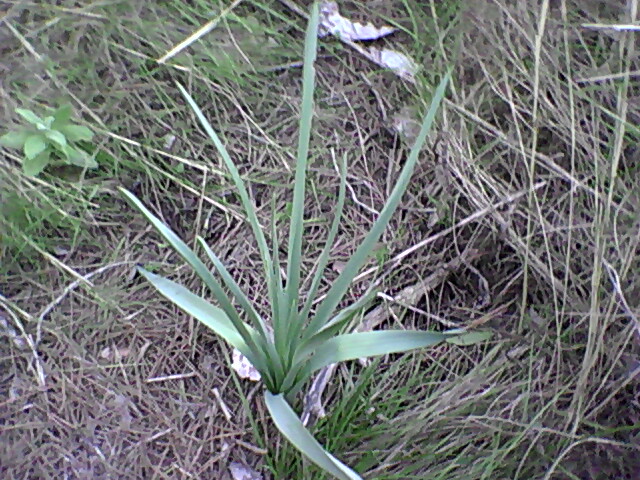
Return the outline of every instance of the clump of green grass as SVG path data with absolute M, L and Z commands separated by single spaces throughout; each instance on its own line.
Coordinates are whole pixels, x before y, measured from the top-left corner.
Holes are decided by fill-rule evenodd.
M 208 327 L 244 354 L 260 373 L 266 387 L 264 394 L 266 405 L 277 427 L 292 444 L 322 469 L 340 479 L 360 479 L 359 475 L 325 450 L 303 425 L 291 406 L 297 395 L 315 372 L 331 364 L 365 357 L 382 355 L 431 346 L 446 341 L 457 343 L 472 341 L 466 332 L 459 330 L 443 332 L 397 330 L 349 333 L 344 332 L 354 315 L 373 299 L 372 291 L 356 302 L 340 311 L 336 310 L 357 273 L 374 251 L 381 236 L 402 199 L 445 92 L 449 78 L 447 74 L 434 93 L 432 103 L 422 122 L 420 132 L 387 202 L 373 226 L 316 309 L 312 310 L 338 229 L 345 200 L 346 184 L 346 161 L 342 159 L 341 180 L 336 211 L 325 246 L 320 256 L 306 300 L 301 299 L 301 274 L 305 188 L 313 111 L 313 94 L 315 79 L 314 63 L 317 49 L 318 6 L 314 5 L 306 35 L 303 77 L 303 94 L 289 235 L 285 283 L 282 278 L 278 256 L 279 246 L 273 222 L 271 226 L 271 246 L 261 226 L 244 182 L 226 149 L 196 103 L 182 86 L 178 86 L 220 154 L 234 182 L 253 232 L 257 240 L 268 288 L 271 322 L 266 321 L 232 277 L 222 262 L 202 237 L 197 239 L 222 280 L 221 284 L 197 256 L 179 237 L 148 210 L 135 196 L 123 189 L 123 193 L 133 205 L 141 211 L 167 241 L 194 269 L 210 290 L 220 306 L 216 307 L 177 283 L 141 268 L 140 273 L 164 296 Z M 223 283 L 240 307 L 238 311 L 225 291 Z

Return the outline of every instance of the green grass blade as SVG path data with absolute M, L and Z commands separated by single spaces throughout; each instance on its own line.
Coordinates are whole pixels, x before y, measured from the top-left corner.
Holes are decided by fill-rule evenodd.
M 146 278 L 160 294 L 172 302 L 187 314 L 193 317 L 212 330 L 231 345 L 243 353 L 255 366 L 257 359 L 230 319 L 223 310 L 210 304 L 205 300 L 181 285 L 173 281 L 139 267 L 137 271 Z M 256 338 L 257 334 L 250 326 L 245 324 L 244 329 L 252 338 Z
M 325 471 L 333 475 L 340 480 L 362 480 L 358 474 L 342 463 L 325 450 L 322 446 L 309 432 L 302 423 L 286 401 L 283 395 L 273 395 L 267 391 L 265 394 L 265 402 L 271 416 L 275 424 L 282 434 L 300 451 L 308 458 Z
M 226 149 L 199 107 L 183 86 L 177 83 L 178 87 L 197 117 L 208 136 L 210 137 L 229 171 L 236 187 L 246 214 L 253 232 L 257 241 L 266 274 L 268 275 L 271 267 L 271 259 L 265 237 L 258 220 L 255 209 L 250 199 L 248 192 L 237 168 L 231 158 Z
M 331 364 L 367 357 L 403 352 L 435 345 L 444 341 L 451 336 L 445 333 L 437 332 L 411 331 L 395 331 L 379 331 L 351 333 L 336 336 L 326 341 L 316 349 L 307 366 L 306 372 L 309 376 L 319 369 Z
M 317 310 L 316 314 L 307 328 L 313 333 L 321 328 L 329 319 L 335 309 L 347 291 L 354 277 L 366 261 L 389 222 L 398 206 L 407 187 L 423 146 L 445 93 L 450 74 L 447 74 L 436 89 L 429 109 L 423 120 L 420 132 L 405 164 L 400 174 L 397 182 L 388 200 L 371 230 L 347 263 Z
M 324 271 L 328 263 L 331 249 L 334 244 L 338 231 L 344 207 L 346 196 L 346 154 L 345 154 L 340 165 L 340 183 L 337 203 L 331 227 L 324 247 L 319 258 L 318 264 L 310 287 L 306 301 L 300 314 L 300 324 L 306 322 L 314 300 L 321 282 L 324 276 Z
M 306 33 L 303 72 L 303 87 L 299 135 L 293 199 L 289 238 L 287 266 L 287 277 L 285 301 L 287 306 L 292 306 L 297 312 L 300 286 L 300 273 L 302 241 L 304 230 L 304 213 L 305 189 L 311 128 L 313 115 L 313 101 L 315 82 L 315 71 L 314 64 L 317 52 L 317 37 L 319 18 L 319 9 L 318 4 L 314 2 Z M 283 332 L 276 332 L 277 335 L 287 333 Z

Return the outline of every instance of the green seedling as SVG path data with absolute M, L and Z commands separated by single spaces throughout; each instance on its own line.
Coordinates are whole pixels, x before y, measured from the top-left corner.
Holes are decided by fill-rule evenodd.
M 6 133 L 0 137 L 0 145 L 8 148 L 19 149 L 23 152 L 23 172 L 29 176 L 37 176 L 49 165 L 72 165 L 85 168 L 94 168 L 98 166 L 94 158 L 82 149 L 77 143 L 83 141 L 92 141 L 93 133 L 88 127 L 72 124 L 71 119 L 71 105 L 64 105 L 56 110 L 53 115 L 42 118 L 30 110 L 19 108 L 15 110 L 28 124 L 26 128 Z
M 245 184 L 222 142 L 188 92 L 179 84 L 179 89 L 218 151 L 231 175 L 259 248 L 268 290 L 271 322 L 266 320 L 232 277 L 222 262 L 201 236 L 197 241 L 216 270 L 216 277 L 196 254 L 166 225 L 155 216 L 130 192 L 120 189 L 130 203 L 140 210 L 161 235 L 199 275 L 217 302 L 216 306 L 176 282 L 139 267 L 139 272 L 166 298 L 208 327 L 243 354 L 259 372 L 265 385 L 264 400 L 276 427 L 301 452 L 325 471 L 342 480 L 361 479 L 358 474 L 324 449 L 305 427 L 292 407 L 298 394 L 317 371 L 331 364 L 366 357 L 401 352 L 448 342 L 463 345 L 485 340 L 489 337 L 482 332 L 449 331 L 443 332 L 400 330 L 361 332 L 348 332 L 355 315 L 375 297 L 372 291 L 342 310 L 336 311 L 358 271 L 375 252 L 378 241 L 398 206 L 405 191 L 445 92 L 449 76 L 445 77 L 435 91 L 431 105 L 422 123 L 421 130 L 386 204 L 364 240 L 351 257 L 321 301 L 316 303 L 330 251 L 337 234 L 346 195 L 346 160 L 342 160 L 340 171 L 340 185 L 336 208 L 326 243 L 320 255 L 306 298 L 301 297 L 302 278 L 301 274 L 305 189 L 313 108 L 318 20 L 318 5 L 314 4 L 306 36 L 303 75 L 303 93 L 296 168 L 291 209 L 285 283 L 282 276 L 278 254 L 280 249 L 273 221 L 269 230 L 270 244 L 260 224 Z

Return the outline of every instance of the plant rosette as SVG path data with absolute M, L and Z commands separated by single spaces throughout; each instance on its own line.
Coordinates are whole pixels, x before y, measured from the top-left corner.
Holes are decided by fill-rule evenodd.
M 78 142 L 93 140 L 93 132 L 87 127 L 71 123 L 71 105 L 64 105 L 56 110 L 53 115 L 42 118 L 30 110 L 21 108 L 15 110 L 28 124 L 27 128 L 7 132 L 0 137 L 0 145 L 8 148 L 22 150 L 23 160 L 22 166 L 24 174 L 30 176 L 37 176 L 49 165 L 72 165 L 84 168 L 97 168 L 97 163 L 94 158 L 80 147 Z

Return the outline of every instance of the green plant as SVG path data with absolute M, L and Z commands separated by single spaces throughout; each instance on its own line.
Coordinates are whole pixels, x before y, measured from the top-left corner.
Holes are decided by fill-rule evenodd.
M 197 273 L 208 287 L 220 306 L 216 307 L 177 283 L 141 268 L 139 272 L 164 296 L 208 327 L 245 355 L 261 375 L 266 387 L 265 402 L 276 426 L 291 443 L 316 464 L 339 479 L 360 479 L 359 475 L 327 452 L 305 428 L 290 405 L 304 385 L 316 371 L 330 364 L 364 357 L 381 355 L 430 346 L 444 341 L 465 344 L 472 340 L 464 331 L 435 332 L 402 330 L 344 333 L 355 313 L 372 300 L 375 292 L 370 292 L 353 304 L 336 313 L 336 308 L 343 298 L 357 272 L 374 252 L 379 238 L 387 226 L 402 197 L 445 92 L 449 76 L 445 76 L 436 90 L 430 107 L 423 121 L 420 133 L 387 203 L 369 232 L 316 309 L 312 310 L 337 232 L 345 200 L 346 184 L 346 161 L 342 160 L 336 212 L 306 299 L 300 297 L 305 188 L 311 127 L 318 23 L 318 4 L 313 9 L 306 37 L 303 76 L 303 94 L 293 198 L 291 213 L 285 283 L 280 273 L 279 248 L 274 221 L 271 225 L 271 245 L 268 244 L 243 180 L 225 148 L 198 106 L 182 86 L 178 86 L 208 135 L 215 145 L 233 179 L 253 232 L 257 240 L 267 282 L 272 322 L 268 325 L 213 251 L 200 236 L 197 240 L 241 310 L 237 311 L 222 285 L 191 249 L 171 230 L 156 217 L 131 192 L 121 189 L 126 198 L 141 211 L 167 241 Z
M 68 164 L 86 168 L 97 168 L 97 162 L 79 146 L 76 142 L 93 140 L 93 133 L 89 128 L 71 123 L 71 105 L 64 105 L 56 110 L 53 115 L 42 118 L 30 110 L 19 108 L 14 110 L 30 125 L 26 128 L 9 132 L 0 137 L 0 145 L 10 148 L 21 149 L 23 153 L 23 171 L 26 175 L 35 176 L 42 172 L 50 164 Z

